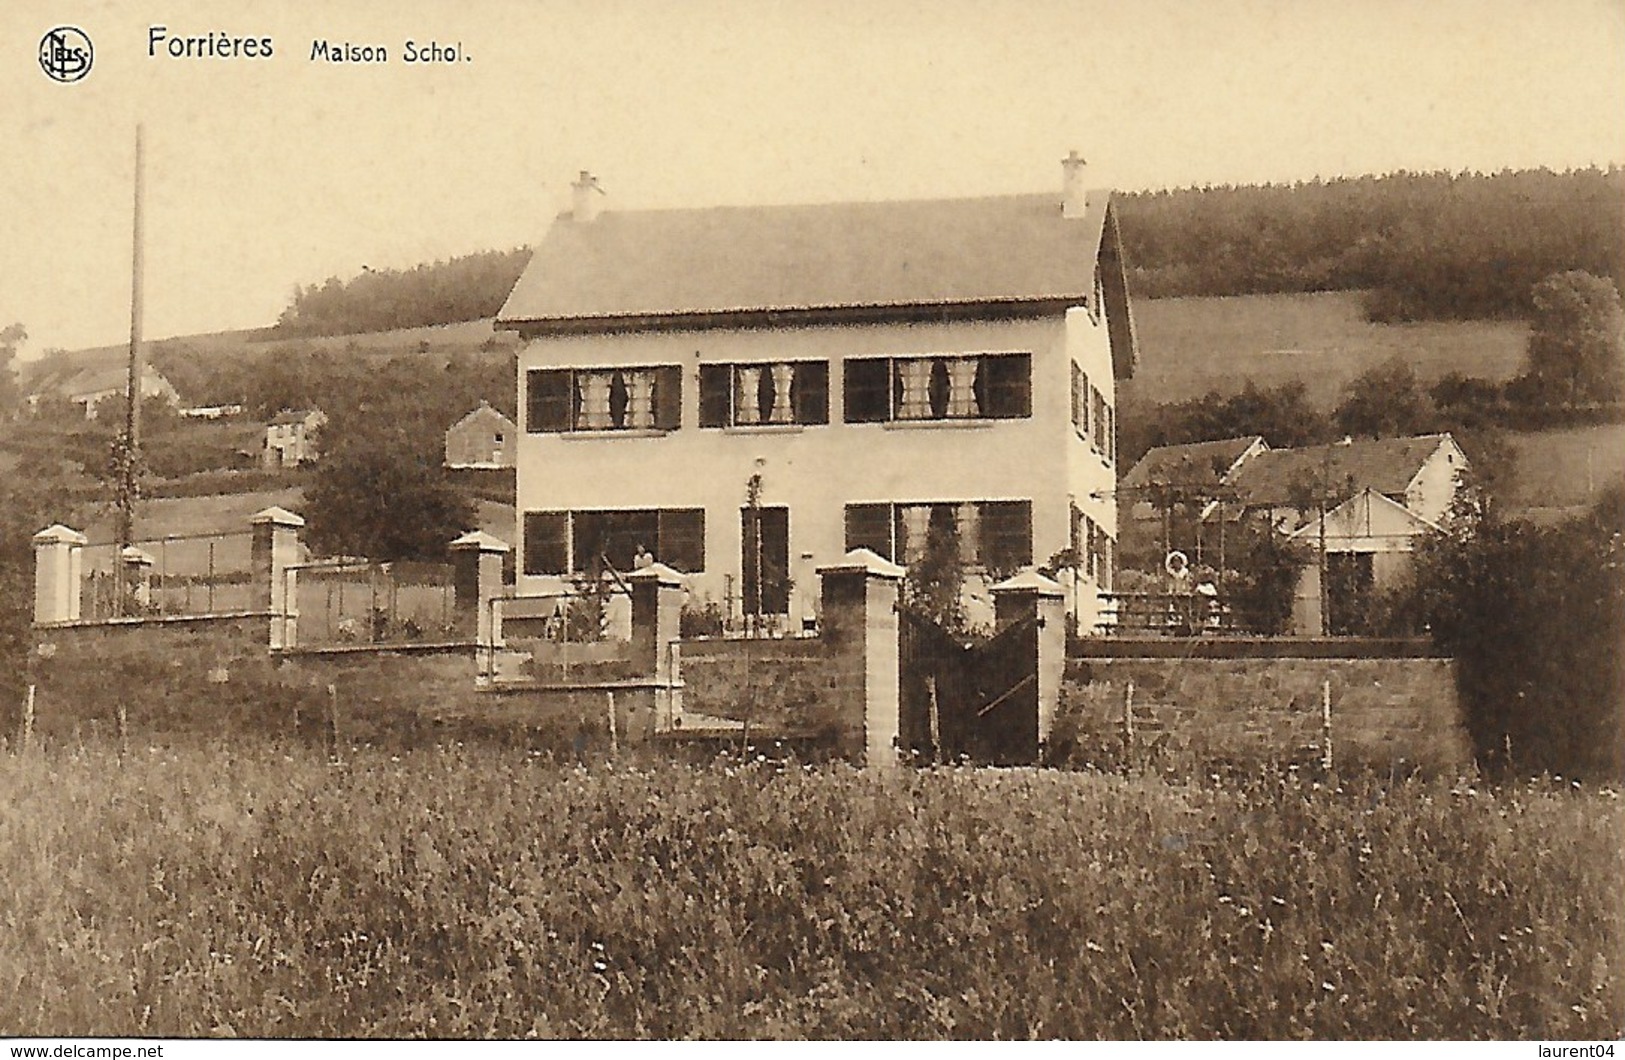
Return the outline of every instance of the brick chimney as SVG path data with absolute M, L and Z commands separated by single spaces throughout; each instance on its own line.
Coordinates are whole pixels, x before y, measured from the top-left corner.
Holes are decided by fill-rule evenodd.
M 576 182 L 572 183 L 572 220 L 584 223 L 593 221 L 600 213 L 602 206 L 601 200 L 605 195 L 596 178 L 587 170 L 581 170 Z
M 1073 219 L 1083 217 L 1086 211 L 1087 201 L 1087 163 L 1074 149 L 1066 159 L 1062 159 L 1063 175 L 1063 196 L 1062 205 L 1064 218 Z

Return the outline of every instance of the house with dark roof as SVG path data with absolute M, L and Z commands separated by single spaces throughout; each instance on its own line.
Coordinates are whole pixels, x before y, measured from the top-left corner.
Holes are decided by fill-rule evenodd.
M 641 550 L 690 576 L 691 589 L 739 614 L 781 616 L 795 626 L 812 617 L 817 595 L 816 569 L 861 546 L 904 565 L 919 559 L 933 530 L 951 531 L 963 565 L 978 576 L 1006 573 L 1074 547 L 1084 562 L 1066 575 L 1070 609 L 1092 611 L 1095 591 L 1110 584 L 1116 538 L 1116 382 L 1134 372 L 1137 347 L 1111 193 L 1087 188 L 1085 164 L 1075 154 L 1063 163 L 1062 193 L 947 200 L 617 211 L 586 172 L 574 183 L 572 209 L 553 222 L 495 322 L 521 335 L 517 479 L 519 591 L 539 591 L 603 563 L 630 568 Z
M 296 467 L 303 463 L 314 461 L 318 456 L 318 437 L 320 430 L 327 422 L 327 416 L 319 409 L 292 410 L 285 409 L 272 418 L 267 425 L 262 460 L 267 471 Z
M 1261 438 L 1241 438 L 1151 450 L 1124 479 L 1120 489 L 1129 499 L 1133 540 L 1156 540 L 1161 548 L 1191 549 L 1188 536 L 1213 537 L 1207 527 L 1260 514 L 1279 532 L 1317 554 L 1317 562 L 1306 569 L 1298 587 L 1293 627 L 1297 633 L 1351 632 L 1369 594 L 1395 584 L 1402 577 L 1417 540 L 1438 527 L 1454 501 L 1469 461 L 1449 433 L 1412 437 L 1355 440 L 1295 449 L 1269 449 Z M 1321 596 L 1318 555 L 1324 543 L 1328 594 Z M 1331 613 L 1322 618 L 1322 600 Z
M 455 469 L 489 469 L 513 467 L 516 438 L 516 425 L 506 416 L 482 400 L 479 406 L 461 418 L 447 430 L 445 440 L 445 466 Z
M 129 385 L 129 369 L 125 363 L 110 363 L 85 367 L 61 376 L 43 380 L 27 398 L 30 409 L 37 409 L 41 401 L 51 397 L 67 400 L 83 409 L 86 419 L 97 419 L 110 398 L 121 410 L 126 402 Z M 158 399 L 179 406 L 180 397 L 175 387 L 150 364 L 143 364 L 141 376 L 141 393 L 144 400 Z

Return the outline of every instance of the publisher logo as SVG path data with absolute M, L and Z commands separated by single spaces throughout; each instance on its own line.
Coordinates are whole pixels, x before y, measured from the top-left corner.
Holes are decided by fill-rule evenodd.
M 45 74 L 54 80 L 63 83 L 71 83 L 81 80 L 88 74 L 93 62 L 93 48 L 89 37 L 79 28 L 68 26 L 62 26 L 49 30 L 42 39 L 39 48 L 39 62 Z

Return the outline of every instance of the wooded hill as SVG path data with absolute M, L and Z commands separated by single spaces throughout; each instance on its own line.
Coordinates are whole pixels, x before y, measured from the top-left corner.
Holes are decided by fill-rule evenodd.
M 1140 298 L 1365 290 L 1367 316 L 1378 321 L 1516 318 L 1527 314 L 1532 286 L 1551 273 L 1577 269 L 1608 277 L 1625 290 L 1625 167 L 1557 173 L 1542 169 L 1483 174 L 1405 173 L 1282 185 L 1209 187 L 1125 194 L 1119 215 L 1133 294 Z M 475 320 L 496 314 L 529 257 L 522 249 L 477 253 L 407 270 L 373 270 L 297 290 L 273 331 L 283 337 L 352 334 Z

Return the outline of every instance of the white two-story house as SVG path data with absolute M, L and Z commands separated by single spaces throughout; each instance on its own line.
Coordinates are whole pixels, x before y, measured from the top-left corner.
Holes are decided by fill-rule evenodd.
M 1061 574 L 1070 607 L 1091 629 L 1095 589 L 1109 586 L 1116 535 L 1116 382 L 1134 371 L 1136 347 L 1119 238 L 1109 192 L 1086 190 L 1084 163 L 1074 155 L 1063 164 L 1063 192 L 953 200 L 616 211 L 585 172 L 574 186 L 573 209 L 554 221 L 495 322 L 520 333 L 517 471 L 518 593 L 549 590 L 562 577 L 607 563 L 624 571 L 649 556 L 690 575 L 690 589 L 736 615 L 780 615 L 797 627 L 812 616 L 818 590 L 815 569 L 860 546 L 905 565 L 919 558 L 933 529 L 951 530 L 971 583 L 1045 561 L 1070 548 L 1080 561 Z

